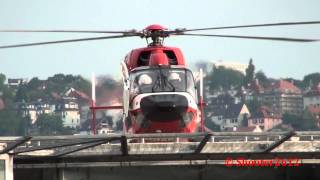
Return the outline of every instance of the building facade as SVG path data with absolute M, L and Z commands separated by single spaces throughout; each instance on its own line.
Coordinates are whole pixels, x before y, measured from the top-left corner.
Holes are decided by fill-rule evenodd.
M 282 124 L 282 120 L 280 114 L 273 111 L 268 107 L 264 106 L 263 106 L 261 107 L 260 107 L 258 112 L 253 113 L 251 117 L 249 118 L 248 123 L 248 127 L 254 127 L 259 126 L 263 131 L 267 131 L 281 124 Z
M 279 112 L 281 116 L 282 115 L 286 113 L 293 115 L 300 116 L 302 116 L 303 112 L 303 98 L 301 90 L 298 88 L 292 83 L 284 80 L 281 80 L 277 82 L 273 84 L 272 84 L 270 88 L 266 89 L 262 96 L 262 103 L 267 106 L 271 108 L 274 111 Z
M 309 106 L 320 107 L 320 82 L 319 84 L 313 87 L 304 94 L 303 101 L 304 105 L 304 109 L 308 108 Z
M 221 121 L 220 128 L 222 130 L 228 129 L 229 128 L 240 127 L 242 126 L 242 122 L 249 117 L 250 117 L 250 112 L 246 105 L 244 104 L 235 104 L 225 107 L 225 111 L 223 113 L 220 117 L 221 118 L 220 121 Z
M 76 98 L 70 97 L 63 97 L 62 101 L 57 105 L 56 113 L 60 115 L 63 123 L 64 128 L 65 127 L 76 128 L 80 128 L 80 112 L 78 103 Z
M 244 64 L 235 62 L 229 62 L 217 61 L 219 62 L 215 62 L 214 61 L 213 66 L 218 68 L 219 67 L 225 67 L 225 68 L 234 70 L 239 71 L 244 74 L 245 74 L 245 72 L 248 66 L 248 64 Z
M 18 108 L 21 113 L 23 118 L 29 117 L 32 125 L 35 124 L 38 118 L 41 114 L 51 114 L 55 112 L 55 106 L 54 104 L 50 104 L 47 102 L 38 101 L 34 102 L 22 103 L 18 104 Z

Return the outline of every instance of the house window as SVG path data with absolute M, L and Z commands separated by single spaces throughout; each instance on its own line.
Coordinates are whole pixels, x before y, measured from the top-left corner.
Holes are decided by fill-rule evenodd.
M 231 123 L 237 123 L 237 119 L 235 118 L 236 119 L 231 119 Z
M 264 119 L 259 119 L 259 123 L 264 123 Z

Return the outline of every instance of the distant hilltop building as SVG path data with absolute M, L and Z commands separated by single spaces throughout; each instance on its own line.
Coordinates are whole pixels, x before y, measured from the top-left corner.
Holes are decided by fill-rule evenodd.
M 16 79 L 12 78 L 9 78 L 8 81 L 8 86 L 11 88 L 17 88 L 19 85 L 27 83 L 28 80 L 24 78 L 14 78 Z
M 235 62 L 229 62 L 217 61 L 219 62 L 214 62 L 213 65 L 215 67 L 224 67 L 230 69 L 236 70 L 241 72 L 241 73 L 245 74 L 245 72 L 248 66 L 248 64 L 239 63 Z

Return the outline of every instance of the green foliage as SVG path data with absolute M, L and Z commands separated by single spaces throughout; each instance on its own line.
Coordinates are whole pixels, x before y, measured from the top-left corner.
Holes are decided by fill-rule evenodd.
M 84 92 L 88 94 L 91 92 L 91 83 L 87 80 L 80 76 L 67 75 L 61 74 L 57 74 L 52 77 L 50 77 L 45 81 L 39 80 L 38 78 L 34 78 L 30 80 L 28 84 L 24 85 L 20 85 L 17 91 L 16 99 L 16 102 L 21 102 L 25 101 L 26 102 L 35 101 L 39 99 L 51 100 L 51 94 L 54 92 L 60 94 L 64 92 L 68 89 L 72 87 L 76 89 Z
M 251 113 L 258 112 L 260 107 L 261 107 L 261 103 L 258 101 L 256 97 L 253 98 L 255 99 L 248 101 L 245 102 L 248 108 Z
M 222 88 L 223 89 L 229 89 L 232 87 L 237 87 L 241 86 L 241 82 L 243 81 L 244 76 L 241 72 L 230 69 L 226 69 L 225 67 L 217 67 L 219 68 L 214 68 L 212 72 L 207 76 L 206 77 L 204 82 L 206 83 L 205 86 L 209 86 L 210 90 L 214 90 Z
M 252 59 L 250 59 L 249 64 L 246 70 L 246 74 L 244 80 L 244 85 L 246 88 L 248 84 L 252 82 L 253 82 L 254 78 L 255 66 L 253 64 Z
M 247 127 L 248 125 L 248 114 L 244 114 L 243 119 L 241 122 L 241 126 L 243 127 Z
M 5 75 L 1 74 L 0 75 L 0 90 L 1 94 L 0 98 L 4 101 L 5 107 L 4 109 L 0 110 L 0 136 L 20 135 L 24 135 L 24 130 L 23 125 L 15 109 L 14 98 L 14 91 L 4 84 L 6 79 Z
M 307 87 L 311 85 L 318 85 L 316 84 L 320 83 L 320 73 L 313 73 L 309 74 L 305 76 L 304 75 L 303 81 L 304 87 Z
M 24 130 L 23 123 L 21 119 L 15 111 L 11 109 L 7 109 L 7 108 L 3 110 L 0 110 L 0 136 L 11 136 L 24 135 Z
M 316 128 L 315 122 L 311 115 L 310 116 L 309 112 L 305 111 L 302 117 L 297 116 L 285 113 L 282 118 L 284 124 L 289 124 L 296 130 L 315 130 Z
M 258 79 L 260 84 L 262 84 L 263 87 L 267 87 L 269 83 L 268 79 L 264 72 L 260 70 L 261 71 L 259 71 L 255 74 L 255 78 Z
M 61 118 L 59 115 L 49 114 L 41 114 L 38 118 L 36 122 L 36 126 L 38 127 L 40 135 L 55 135 L 68 134 L 72 134 L 72 129 L 63 127 L 63 123 Z
M 28 118 L 23 118 L 17 111 L 15 105 L 16 102 L 29 102 L 36 101 L 39 99 L 46 100 L 53 103 L 55 99 L 52 98 L 52 93 L 62 94 L 67 90 L 72 87 L 85 93 L 90 94 L 91 92 L 91 83 L 87 80 L 80 76 L 57 74 L 51 77 L 46 80 L 41 80 L 37 77 L 33 78 L 26 84 L 22 84 L 18 87 L 17 91 L 10 89 L 5 83 L 6 78 L 4 74 L 0 74 L 0 97 L 5 103 L 6 108 L 0 111 L 0 135 L 24 135 L 26 134 L 25 130 L 30 126 Z M 70 134 L 74 134 L 74 129 L 63 127 L 61 118 L 56 115 L 42 114 L 38 119 L 35 125 L 39 128 L 39 134 L 42 135 Z M 107 79 L 102 86 L 102 88 L 107 89 L 113 88 L 119 84 L 111 78 Z
M 4 85 L 6 78 L 6 76 L 4 74 L 0 73 L 0 85 Z
M 210 120 L 205 120 L 204 123 L 205 127 L 206 127 L 215 132 L 217 132 L 221 131 L 220 126 L 216 125 L 215 123 Z

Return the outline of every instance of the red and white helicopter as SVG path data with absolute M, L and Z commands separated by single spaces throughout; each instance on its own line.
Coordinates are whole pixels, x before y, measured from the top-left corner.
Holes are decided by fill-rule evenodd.
M 319 41 L 319 39 L 306 39 L 282 37 L 270 37 L 229 35 L 207 34 L 189 33 L 196 31 L 202 31 L 224 29 L 277 26 L 320 24 L 320 21 L 310 21 L 308 22 L 290 22 L 233 26 L 215 27 L 191 29 L 181 29 L 169 30 L 160 25 L 151 25 L 140 31 L 133 30 L 129 31 L 104 31 L 76 30 L 0 30 L 0 32 L 28 32 L 67 33 L 86 33 L 109 34 L 116 34 L 118 35 L 88 38 L 32 43 L 0 46 L 0 49 L 51 44 L 86 41 L 99 40 L 132 37 L 140 37 L 152 40 L 147 47 L 133 50 L 127 55 L 121 65 L 123 80 L 123 104 L 120 106 L 95 106 L 95 82 L 93 78 L 92 99 L 92 108 L 93 113 L 92 124 L 92 130 L 94 134 L 96 133 L 95 124 L 95 111 L 101 109 L 123 109 L 123 129 L 124 133 L 130 132 L 133 133 L 193 133 L 199 130 L 204 132 L 203 108 L 204 104 L 203 100 L 201 70 L 200 73 L 200 88 L 196 87 L 195 79 L 191 70 L 187 67 L 182 53 L 180 49 L 175 47 L 168 47 L 163 45 L 164 39 L 170 36 L 191 36 L 214 37 L 235 38 L 264 40 L 298 42 L 312 42 Z

